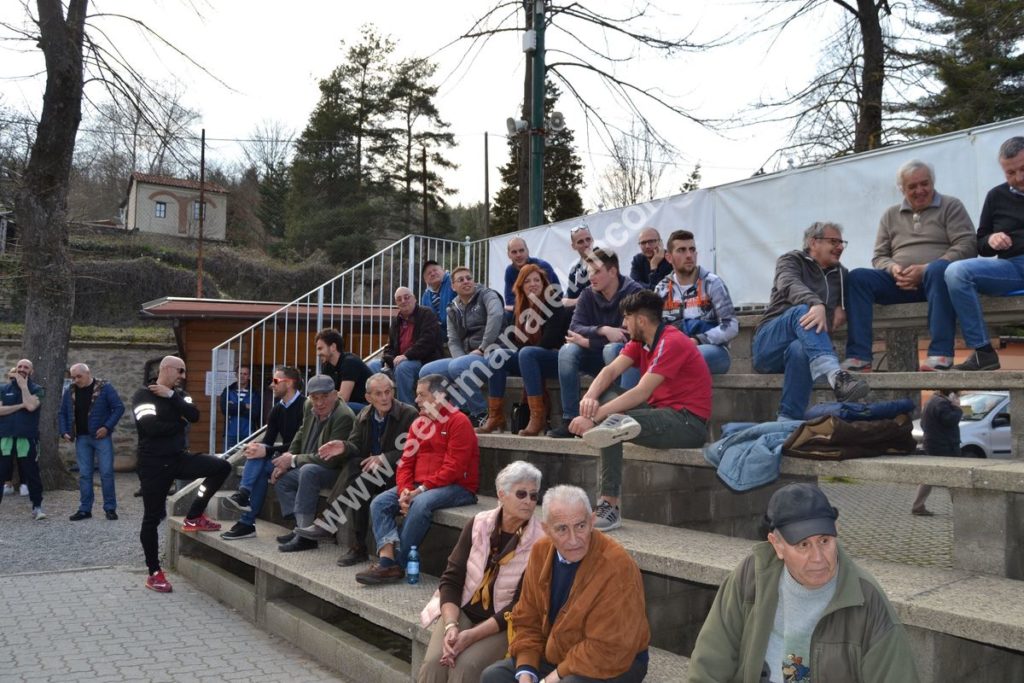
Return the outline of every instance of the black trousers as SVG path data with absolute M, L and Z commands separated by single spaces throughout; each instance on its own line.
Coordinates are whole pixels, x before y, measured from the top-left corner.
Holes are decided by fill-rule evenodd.
M 17 457 L 16 446 L 11 445 L 15 452 L 9 453 L 0 453 L 0 484 L 11 480 L 15 465 L 17 466 L 20 480 L 28 487 L 31 504 L 35 508 L 41 506 L 43 489 L 38 462 L 37 442 L 29 439 L 29 449 L 26 457 L 21 458 Z M 0 486 L 0 502 L 3 497 L 2 486 Z
M 231 466 L 226 460 L 203 454 L 182 454 L 177 456 L 140 458 L 137 472 L 141 483 L 144 511 L 140 534 L 140 539 L 150 573 L 160 570 L 159 553 L 158 525 L 165 514 L 167 492 L 176 479 L 191 481 L 201 477 L 205 478 L 187 516 L 196 517 L 203 513 L 211 498 L 221 487 L 231 471 Z

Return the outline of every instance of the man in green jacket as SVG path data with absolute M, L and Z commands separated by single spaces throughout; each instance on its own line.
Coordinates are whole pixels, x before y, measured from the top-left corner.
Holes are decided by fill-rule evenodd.
M 876 683 L 914 683 L 919 680 L 907 635 L 881 588 L 868 573 L 857 566 L 839 546 L 835 523 L 838 513 L 818 487 L 811 484 L 791 484 L 776 491 L 769 503 L 766 518 L 769 527 L 768 542 L 759 544 L 722 585 L 696 642 L 689 666 L 689 682 L 746 683 L 804 681 L 834 681 Z
M 294 516 L 296 528 L 311 525 L 316 513 L 316 507 L 321 488 L 332 486 L 339 475 L 343 461 L 324 459 L 317 455 L 320 447 L 333 440 L 349 438 L 354 421 L 354 414 L 345 401 L 339 400 L 334 381 L 327 375 L 316 375 L 308 381 L 306 387 L 308 399 L 304 406 L 302 425 L 292 441 L 289 451 L 273 459 L 274 469 L 271 476 L 284 518 Z M 303 538 L 293 532 L 278 538 L 280 552 L 293 552 L 317 548 L 317 542 Z
M 419 414 L 417 407 L 395 400 L 395 383 L 384 373 L 376 373 L 366 381 L 366 400 L 369 405 L 356 416 L 351 434 L 344 440 L 328 441 L 318 451 L 321 458 L 328 461 L 337 458 L 344 464 L 343 475 L 338 477 L 329 497 L 331 504 L 322 517 L 309 526 L 296 529 L 298 535 L 311 540 L 333 540 L 341 535 L 347 520 L 344 507 L 349 509 L 352 523 L 353 544 L 338 560 L 339 566 L 351 566 L 368 560 L 367 539 L 370 523 L 370 500 L 379 493 L 395 485 L 395 473 L 410 427 Z

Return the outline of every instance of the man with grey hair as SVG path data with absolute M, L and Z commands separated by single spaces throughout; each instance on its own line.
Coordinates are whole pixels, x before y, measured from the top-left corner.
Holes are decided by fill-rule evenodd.
M 479 449 L 477 437 L 469 418 L 448 403 L 445 387 L 447 379 L 438 373 L 421 376 L 417 386 L 416 400 L 420 414 L 410 427 L 396 474 L 396 486 L 385 490 L 372 500 L 370 510 L 374 533 L 378 549 L 379 561 L 366 570 L 356 575 L 356 581 L 365 585 L 376 585 L 400 581 L 404 576 L 407 556 L 411 548 L 419 546 L 431 526 L 433 512 L 438 509 L 463 506 L 475 503 L 479 480 Z M 396 518 L 403 514 L 405 519 L 400 532 Z
M 318 455 L 325 460 L 340 458 L 343 465 L 343 475 L 337 478 L 328 500 L 334 502 L 334 511 L 340 512 L 339 504 L 343 501 L 350 510 L 353 529 L 353 543 L 338 561 L 339 566 L 350 566 L 368 560 L 367 539 L 370 523 L 370 499 L 393 485 L 395 473 L 407 433 L 418 413 L 415 407 L 395 399 L 394 382 L 384 373 L 376 373 L 367 380 L 365 401 L 369 404 L 356 417 L 351 433 L 342 439 L 328 441 L 319 448 Z M 332 522 L 320 521 L 296 530 L 299 535 L 314 541 L 333 539 L 340 532 Z
M 320 489 L 334 484 L 339 475 L 343 461 L 322 457 L 318 450 L 326 443 L 348 437 L 352 430 L 354 415 L 347 402 L 340 400 L 334 381 L 328 375 L 315 375 L 306 384 L 308 399 L 304 405 L 302 424 L 292 440 L 289 451 L 272 459 L 274 467 L 270 481 L 274 484 L 282 515 L 287 518 L 294 517 L 296 529 L 310 525 L 314 521 Z M 317 541 L 301 537 L 294 531 L 277 538 L 280 552 L 294 552 L 315 549 L 318 545 Z
M 525 240 L 521 237 L 515 236 L 507 242 L 507 251 L 510 262 L 506 269 L 504 276 L 504 298 L 505 310 L 510 313 L 514 311 L 515 301 L 513 286 L 522 267 L 528 264 L 533 264 L 543 268 L 551 284 L 560 285 L 560 282 L 551 264 L 544 260 L 529 256 L 529 250 Z
M 413 405 L 416 380 L 423 365 L 443 357 L 441 329 L 437 316 L 428 308 L 417 304 L 415 296 L 409 288 L 403 286 L 395 290 L 394 299 L 398 312 L 390 323 L 388 342 L 384 348 L 380 359 L 370 361 L 367 365 L 373 374 L 386 369 L 393 374 L 398 399 L 409 405 Z
M 749 555 L 722 584 L 700 632 L 690 660 L 688 675 L 689 683 L 723 683 L 737 681 L 870 681 L 874 683 L 913 683 L 919 680 L 908 637 L 894 610 L 874 578 L 846 555 L 838 540 L 836 522 L 838 513 L 818 486 L 799 482 L 779 488 L 769 500 L 765 521 L 768 527 L 767 542 L 757 544 Z
M 994 187 L 988 192 L 983 205 L 977 232 L 977 247 L 979 256 L 996 258 L 976 258 L 959 261 L 948 268 L 945 277 L 952 304 L 958 318 L 965 343 L 974 351 L 964 363 L 954 366 L 956 370 L 972 371 L 1000 369 L 998 355 L 991 344 L 983 317 L 978 294 L 1004 295 L 1024 289 L 1024 137 L 1016 136 L 1004 141 L 999 150 L 999 162 L 1007 182 Z
M 915 159 L 902 164 L 897 174 L 897 184 L 904 198 L 902 202 L 887 209 L 880 220 L 875 243 L 871 268 L 853 269 L 847 281 L 847 304 L 848 332 L 843 370 L 870 371 L 872 367 L 872 328 L 874 303 L 885 305 L 928 301 L 929 343 L 927 360 L 920 370 L 947 370 L 952 366 L 956 325 L 956 317 L 944 279 L 946 268 L 953 262 L 976 256 L 977 251 L 974 225 L 961 201 L 954 197 L 940 194 L 934 188 L 934 172 L 930 165 Z
M 844 297 L 846 270 L 839 261 L 847 243 L 842 237 L 841 227 L 834 223 L 816 222 L 804 231 L 803 250 L 788 251 L 777 259 L 769 305 L 755 329 L 752 347 L 754 369 L 760 373 L 785 373 L 778 420 L 803 420 L 809 402 L 814 381 L 820 377 L 826 378 L 838 401 L 855 401 L 864 398 L 869 392 L 868 384 L 841 369 L 829 334 L 845 322 Z
M 552 683 L 560 680 L 641 682 L 647 673 L 650 631 L 646 615 L 643 583 L 639 568 L 626 550 L 609 537 L 594 529 L 594 517 L 586 492 L 577 487 L 563 485 L 550 488 L 545 495 L 540 517 L 546 536 L 535 543 L 522 582 L 520 596 L 511 617 L 513 636 L 509 649 L 510 658 L 486 668 L 480 683 Z
M 62 398 L 58 418 L 60 432 L 64 440 L 75 444 L 76 456 L 79 469 L 79 488 L 80 500 L 78 510 L 70 516 L 71 522 L 91 518 L 94 500 L 93 473 L 98 462 L 105 515 L 108 520 L 118 520 L 114 472 L 114 453 L 111 436 L 124 411 L 124 405 L 113 385 L 101 379 L 94 378 L 88 366 L 83 363 L 76 363 L 70 367 L 71 384 L 65 389 Z
M 593 249 L 594 241 L 589 227 L 584 223 L 570 228 L 570 246 L 579 256 L 579 260 L 575 262 L 569 272 L 567 284 L 563 301 L 563 305 L 570 308 L 574 307 L 584 288 L 589 287 L 589 272 L 587 258 L 589 252 Z

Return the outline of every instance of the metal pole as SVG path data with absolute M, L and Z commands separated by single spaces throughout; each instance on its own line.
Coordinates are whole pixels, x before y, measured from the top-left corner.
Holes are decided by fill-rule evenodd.
M 428 214 L 428 188 L 427 165 L 427 154 L 425 146 L 422 147 L 422 182 L 423 186 L 422 197 L 423 207 L 422 211 L 423 215 L 423 235 L 429 235 Z
M 205 127 L 201 132 L 200 182 L 199 207 L 197 271 L 196 298 L 203 298 L 203 238 L 205 209 Z
M 483 235 L 487 239 L 490 235 L 489 194 L 489 155 L 488 134 L 485 130 L 484 135 L 484 198 Z
M 544 126 L 545 78 L 545 48 L 544 44 L 545 24 L 545 13 L 544 0 L 535 0 L 534 21 L 534 29 L 536 36 L 536 48 L 533 58 L 533 88 L 530 136 L 531 146 L 530 163 L 531 167 L 530 182 L 530 227 L 543 225 L 543 188 Z

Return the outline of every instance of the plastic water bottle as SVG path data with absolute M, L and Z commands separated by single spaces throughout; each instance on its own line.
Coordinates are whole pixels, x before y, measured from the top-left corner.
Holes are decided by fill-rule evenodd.
M 420 567 L 419 556 L 416 546 L 412 546 L 408 555 L 406 569 L 406 577 L 407 583 L 413 585 L 418 584 L 419 580 L 419 571 Z

